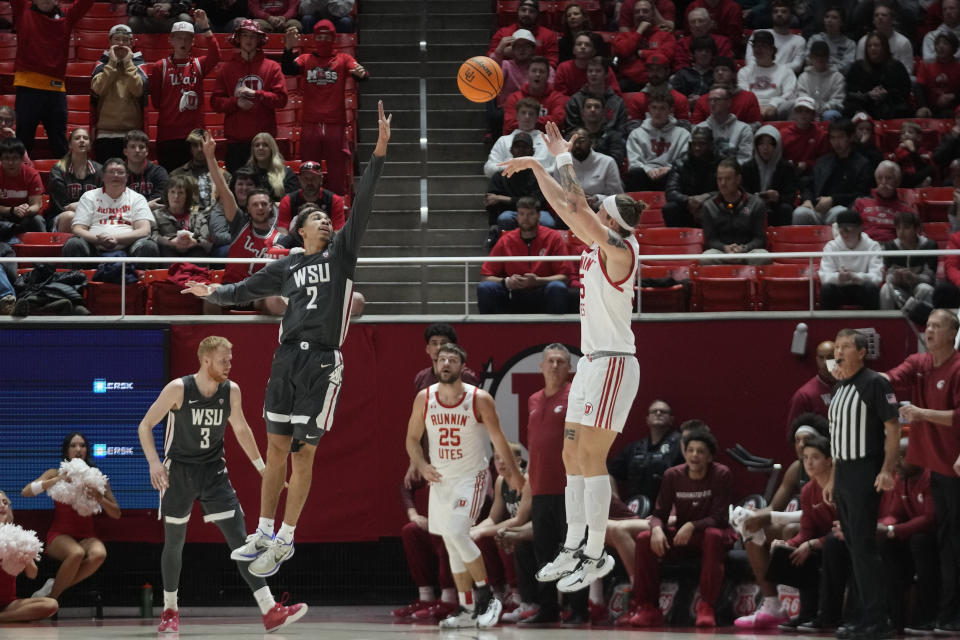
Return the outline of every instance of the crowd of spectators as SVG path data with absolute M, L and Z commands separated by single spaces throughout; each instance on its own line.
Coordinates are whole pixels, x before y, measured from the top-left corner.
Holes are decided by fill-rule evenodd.
M 486 249 L 493 250 L 502 232 L 506 204 L 495 178 L 498 163 L 508 158 L 513 131 L 524 131 L 534 142 L 534 154 L 550 172 L 554 164 L 540 138 L 547 121 L 555 122 L 568 139 L 575 136 L 574 153 L 589 142 L 591 167 L 615 165 L 625 191 L 664 191 L 666 204 L 660 206 L 663 226 L 704 228 L 706 251 L 723 251 L 722 246 L 750 246 L 746 251 L 764 250 L 766 227 L 786 225 L 836 225 L 839 214 L 858 214 L 865 239 L 841 243 L 841 226 L 834 227 L 836 250 L 881 246 L 890 251 L 910 245 L 930 247 L 916 199 L 902 190 L 953 185 L 960 161 L 960 0 L 943 0 L 915 5 L 879 0 L 854 7 L 833 2 L 814 9 L 807 3 L 776 0 L 756 4 L 729 0 L 698 0 L 685 5 L 641 0 L 623 3 L 618 14 L 602 2 L 600 15 L 575 2 L 565 3 L 556 32 L 536 0 L 522 0 L 517 7 L 517 22 L 500 27 L 487 52 L 518 75 L 491 107 L 494 144 L 484 172 L 492 180 L 486 198 L 490 227 Z M 892 291 L 933 304 L 929 289 L 939 289 L 936 301 L 951 300 L 960 280 L 951 268 L 941 287 L 932 280 L 936 274 L 897 275 L 881 298 L 871 290 L 885 285 L 882 270 L 855 281 L 824 269 L 824 307 L 900 308 L 905 299 Z M 738 241 L 717 236 L 710 203 L 723 207 L 721 226 L 750 227 L 752 232 Z M 916 242 L 898 240 L 893 216 L 902 211 L 914 213 Z M 724 197 L 718 182 L 717 164 L 733 159 L 739 184 Z M 533 181 L 515 175 L 510 197 L 530 196 L 542 201 Z M 960 189 L 954 191 L 950 220 L 953 233 L 960 229 L 955 213 Z M 542 224 L 564 231 L 546 207 L 541 214 Z M 605 194 L 615 180 L 608 178 L 592 192 Z M 597 170 L 577 176 L 598 182 Z
M 954 540 L 960 444 L 948 431 L 960 402 L 960 389 L 951 374 L 960 363 L 954 344 L 960 323 L 952 311 L 936 310 L 927 320 L 924 337 L 927 350 L 882 374 L 865 368 L 866 337 L 848 328 L 816 346 L 816 376 L 796 390 L 787 406 L 785 427 L 795 455 L 784 461 L 781 483 L 763 496 L 736 496 L 730 469 L 717 460 L 721 444 L 702 419 L 679 420 L 685 409 L 655 397 L 646 407 L 642 437 L 611 455 L 607 465 L 612 494 L 606 545 L 616 552 L 617 567 L 607 580 L 596 580 L 589 589 L 559 596 L 551 582 L 537 582 L 533 576 L 563 542 L 564 482 L 560 437 L 573 363 L 567 347 L 555 342 L 544 347 L 540 367 L 544 385 L 528 399 L 524 450 L 512 443 L 522 469 L 528 459 L 526 486 L 518 493 L 496 485 L 489 516 L 473 529 L 492 585 L 505 604 L 502 622 L 535 625 L 564 621 L 566 625 L 613 624 L 619 627 L 658 627 L 670 622 L 705 627 L 733 623 L 740 632 L 776 629 L 798 633 L 836 631 L 856 640 L 893 637 L 898 631 L 910 634 L 955 633 L 960 627 L 955 606 L 959 575 Z M 457 607 L 442 544 L 426 532 L 426 516 L 417 509 L 414 493 L 426 484 L 408 469 L 402 492 L 409 522 L 402 531 L 408 565 L 419 589 L 417 601 L 393 611 L 395 617 L 424 621 L 441 619 Z M 724 586 L 729 550 L 742 547 L 757 587 L 753 593 L 741 583 L 738 593 L 754 594 L 755 611 L 732 620 L 733 589 Z M 671 565 L 674 578 L 692 573 L 700 594 L 687 613 L 676 606 L 685 600 L 675 591 L 661 591 L 659 579 L 661 564 Z M 433 360 L 439 342 L 458 339 L 452 326 L 437 323 L 426 329 L 427 355 Z M 908 243 L 914 214 L 897 214 L 897 239 Z M 418 388 L 436 379 L 435 362 L 416 377 Z M 865 403 L 864 415 L 846 412 L 849 402 Z M 852 504 L 848 491 L 862 491 L 867 498 Z M 849 429 L 860 430 L 857 442 L 846 439 Z M 898 411 L 898 398 L 912 401 Z M 679 589 L 695 589 L 683 578 Z M 724 620 L 718 621 L 719 607 L 725 607 Z M 865 578 L 863 568 L 877 562 Z
M 34 231 L 70 234 L 61 251 L 64 256 L 264 257 L 282 255 L 296 242 L 280 242 L 305 205 L 328 212 L 338 229 L 345 220 L 344 198 L 350 198 L 351 152 L 346 95 L 348 79 L 363 80 L 368 74 L 350 53 L 334 46 L 337 32 L 352 32 L 353 0 L 296 2 L 289 0 L 181 3 L 150 0 L 130 0 L 126 23 L 114 24 L 103 36 L 107 46 L 98 62 L 90 64 L 90 125 L 67 129 L 66 62 L 73 32 L 94 1 L 80 0 L 64 8 L 49 0 L 13 2 L 14 21 L 20 43 L 14 64 L 15 109 L 0 109 L 2 172 L 0 181 L 0 255 L 9 255 L 22 234 Z M 290 158 L 282 155 L 278 140 L 278 111 L 293 107 L 293 97 L 305 106 L 295 112 L 300 139 L 283 139 Z M 16 309 L 16 265 L 6 265 L 0 280 L 0 316 Z M 169 49 L 149 62 L 136 48 L 138 33 L 168 34 Z M 36 129 L 42 122 L 53 158 L 37 170 Z M 283 54 L 265 52 L 268 33 L 283 33 Z M 222 169 L 208 144 L 219 143 L 226 170 Z M 213 114 L 223 127 L 211 132 L 207 125 Z M 257 214 L 247 211 L 251 201 L 259 206 Z M 221 41 L 236 51 L 221 53 Z M 263 206 L 252 193 L 263 191 Z M 157 117 L 148 124 L 147 110 Z

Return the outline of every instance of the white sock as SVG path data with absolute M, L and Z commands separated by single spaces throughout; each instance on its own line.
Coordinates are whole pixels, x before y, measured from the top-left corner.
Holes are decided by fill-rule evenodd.
M 584 478 L 584 501 L 588 531 L 585 554 L 591 558 L 598 558 L 602 554 L 612 492 L 608 475 L 600 475 Z
M 763 598 L 762 606 L 761 608 L 764 612 L 773 614 L 781 611 L 781 606 L 779 598 L 776 596 L 768 596 Z
M 274 532 L 274 526 L 275 526 L 273 518 L 269 518 L 259 517 L 258 529 L 261 533 L 272 536 Z
M 473 612 L 475 608 L 472 591 L 467 592 L 458 592 L 459 599 L 459 603 L 463 608 L 469 612 Z
M 171 609 L 178 612 L 178 590 L 176 590 L 171 592 L 167 591 L 163 591 L 164 609 Z
M 271 592 L 269 586 L 265 586 L 253 592 L 254 597 L 262 614 L 264 615 L 274 608 L 275 604 L 276 604 Z
M 293 542 L 294 536 L 295 525 L 290 525 L 285 522 L 283 522 L 275 537 L 282 540 L 284 544 L 289 544 Z
M 454 603 L 458 602 L 458 597 L 456 589 L 452 588 L 446 588 L 442 590 L 441 597 L 441 601 L 445 603 Z
M 590 584 L 589 591 L 589 602 L 600 605 L 605 605 L 604 601 L 603 580 L 596 580 Z
M 567 530 L 564 546 L 569 549 L 575 549 L 579 548 L 586 533 L 586 519 L 584 511 L 584 477 L 580 475 L 566 475 L 567 481 L 565 492 L 565 503 Z
M 419 600 L 423 602 L 432 602 L 435 600 L 434 591 L 433 587 L 429 586 L 422 586 L 418 588 L 419 592 Z

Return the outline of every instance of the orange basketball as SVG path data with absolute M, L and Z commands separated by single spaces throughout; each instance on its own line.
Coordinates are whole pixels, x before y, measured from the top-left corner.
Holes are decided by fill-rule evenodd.
M 487 56 L 476 56 L 469 59 L 462 64 L 458 72 L 457 79 L 459 89 L 463 96 L 474 103 L 484 103 L 496 98 L 502 89 L 503 83 L 503 74 L 499 64 Z

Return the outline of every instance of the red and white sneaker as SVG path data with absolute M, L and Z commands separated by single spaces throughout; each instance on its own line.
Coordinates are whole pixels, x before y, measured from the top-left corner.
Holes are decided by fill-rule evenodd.
M 276 603 L 272 609 L 262 616 L 265 629 L 268 633 L 295 622 L 305 615 L 308 609 L 307 605 L 303 603 L 299 603 L 287 606 L 286 603 L 289 598 L 289 593 L 284 593 L 280 601 Z
M 418 611 L 428 608 L 434 605 L 436 601 L 427 602 L 427 601 L 418 600 L 408 605 L 392 610 L 391 615 L 400 618 L 406 618 L 414 615 Z
M 163 609 L 161 616 L 160 623 L 158 626 L 158 632 L 167 633 L 175 633 L 179 631 L 179 613 L 177 610 L 169 609 Z
M 449 603 L 451 602 L 438 601 L 429 607 L 424 609 L 420 609 L 413 614 L 413 617 L 418 620 L 429 621 L 436 621 L 443 620 L 459 611 L 460 607 L 459 602 Z

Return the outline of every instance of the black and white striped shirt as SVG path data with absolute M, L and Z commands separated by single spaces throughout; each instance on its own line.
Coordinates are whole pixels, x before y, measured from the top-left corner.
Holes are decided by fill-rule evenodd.
M 851 378 L 837 382 L 828 410 L 832 455 L 836 461 L 848 461 L 877 456 L 884 456 L 885 422 L 898 417 L 898 402 L 889 382 L 874 370 L 863 367 Z

